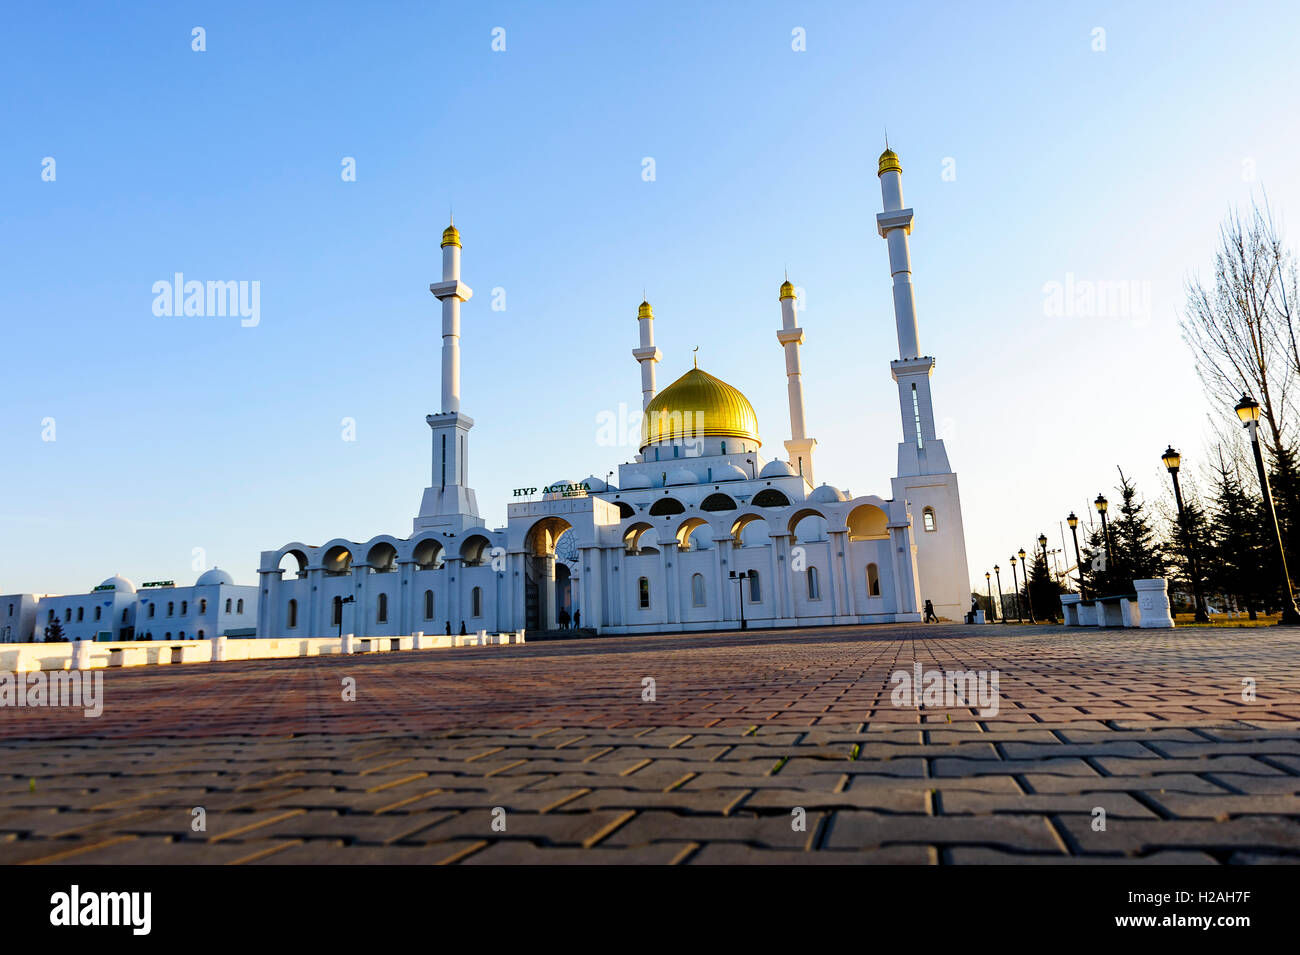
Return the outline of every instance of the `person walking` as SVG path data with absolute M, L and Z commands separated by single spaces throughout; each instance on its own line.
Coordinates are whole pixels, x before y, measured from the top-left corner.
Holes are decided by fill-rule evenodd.
M 580 629 L 580 610 L 575 609 L 573 616 L 574 630 Z
M 927 599 L 924 604 L 924 622 L 928 623 L 932 621 L 938 623 L 938 619 L 933 607 L 932 601 Z

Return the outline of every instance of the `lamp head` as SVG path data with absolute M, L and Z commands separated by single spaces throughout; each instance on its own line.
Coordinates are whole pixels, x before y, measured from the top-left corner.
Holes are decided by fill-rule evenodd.
M 1040 547 L 1045 549 L 1047 542 L 1047 538 L 1045 534 L 1040 534 L 1038 540 Z
M 1247 425 L 1253 422 L 1259 422 L 1261 411 L 1259 403 L 1248 394 L 1243 393 L 1240 402 L 1234 407 L 1241 421 Z
M 1098 496 L 1094 501 L 1094 505 L 1100 514 L 1105 514 L 1108 508 L 1108 501 L 1100 492 Z
M 1066 519 L 1068 525 L 1073 530 L 1078 527 L 1079 520 L 1076 514 L 1072 510 Z
M 1168 470 L 1172 473 L 1177 473 L 1180 465 L 1180 454 L 1170 445 L 1162 455 L 1162 460 Z

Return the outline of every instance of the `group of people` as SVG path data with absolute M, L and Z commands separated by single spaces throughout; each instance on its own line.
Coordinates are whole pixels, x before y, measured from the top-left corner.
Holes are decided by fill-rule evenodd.
M 557 621 L 561 630 L 566 630 L 570 629 L 570 622 L 575 630 L 580 628 L 580 610 L 575 610 L 571 616 L 567 608 L 561 608 L 558 612 L 557 617 Z

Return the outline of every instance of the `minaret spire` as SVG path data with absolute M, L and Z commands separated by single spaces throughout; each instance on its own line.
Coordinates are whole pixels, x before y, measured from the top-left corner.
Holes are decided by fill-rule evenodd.
M 414 523 L 415 532 L 432 527 L 480 526 L 474 491 L 467 485 L 468 433 L 474 421 L 460 412 L 460 307 L 472 297 L 472 290 L 461 281 L 461 239 L 449 209 L 449 226 L 441 233 L 442 281 L 430 284 L 430 292 L 441 302 L 442 336 L 441 388 L 441 413 L 427 415 L 426 420 L 432 431 L 433 446 L 431 486 L 425 490 L 419 514 Z
M 816 441 L 806 435 L 804 405 L 799 348 L 803 339 L 803 329 L 799 327 L 796 315 L 796 290 L 789 280 L 787 270 L 785 282 L 781 285 L 779 298 L 782 315 L 782 328 L 777 331 L 777 339 L 784 346 L 790 416 L 791 439 L 785 442 L 790 465 L 799 473 L 803 475 L 809 484 L 814 484 L 813 457 Z
M 634 349 L 632 354 L 640 365 L 644 412 L 656 394 L 655 364 L 661 360 L 663 354 L 654 345 L 653 323 L 654 319 L 652 307 L 644 297 L 643 289 L 643 301 L 639 306 L 637 315 L 640 347 Z

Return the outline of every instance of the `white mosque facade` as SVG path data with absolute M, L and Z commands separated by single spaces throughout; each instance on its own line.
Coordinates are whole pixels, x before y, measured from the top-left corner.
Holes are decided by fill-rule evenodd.
M 902 434 L 890 496 L 855 495 L 814 480 L 815 442 L 806 429 L 794 287 L 786 280 L 779 292 L 781 324 L 776 336 L 786 356 L 790 436 L 783 455 L 764 459 L 754 408 L 740 391 L 696 367 L 658 391 L 652 307 L 643 301 L 637 315 L 643 411 L 641 449 L 635 460 L 618 466 L 616 482 L 568 477 L 539 490 L 541 498 L 509 504 L 506 526 L 490 530 L 481 518 L 467 472 L 472 420 L 460 410 L 460 307 L 473 293 L 461 280 L 461 240 L 453 225 L 442 234 L 442 279 L 429 287 L 442 306 L 442 409 L 426 417 L 432 436 L 432 477 L 408 538 L 381 535 L 361 543 L 337 538 L 316 546 L 293 542 L 260 555 L 257 620 L 260 636 L 390 635 L 554 629 L 568 616 L 583 627 L 614 634 L 764 627 L 919 621 L 927 599 L 941 617 L 962 619 L 970 594 L 958 483 L 935 427 L 930 387 L 935 361 L 920 352 L 908 243 L 914 213 L 903 204 L 900 162 L 888 149 L 878 161 L 884 208 L 876 222 L 888 249 L 899 351 L 890 368 L 899 392 Z

